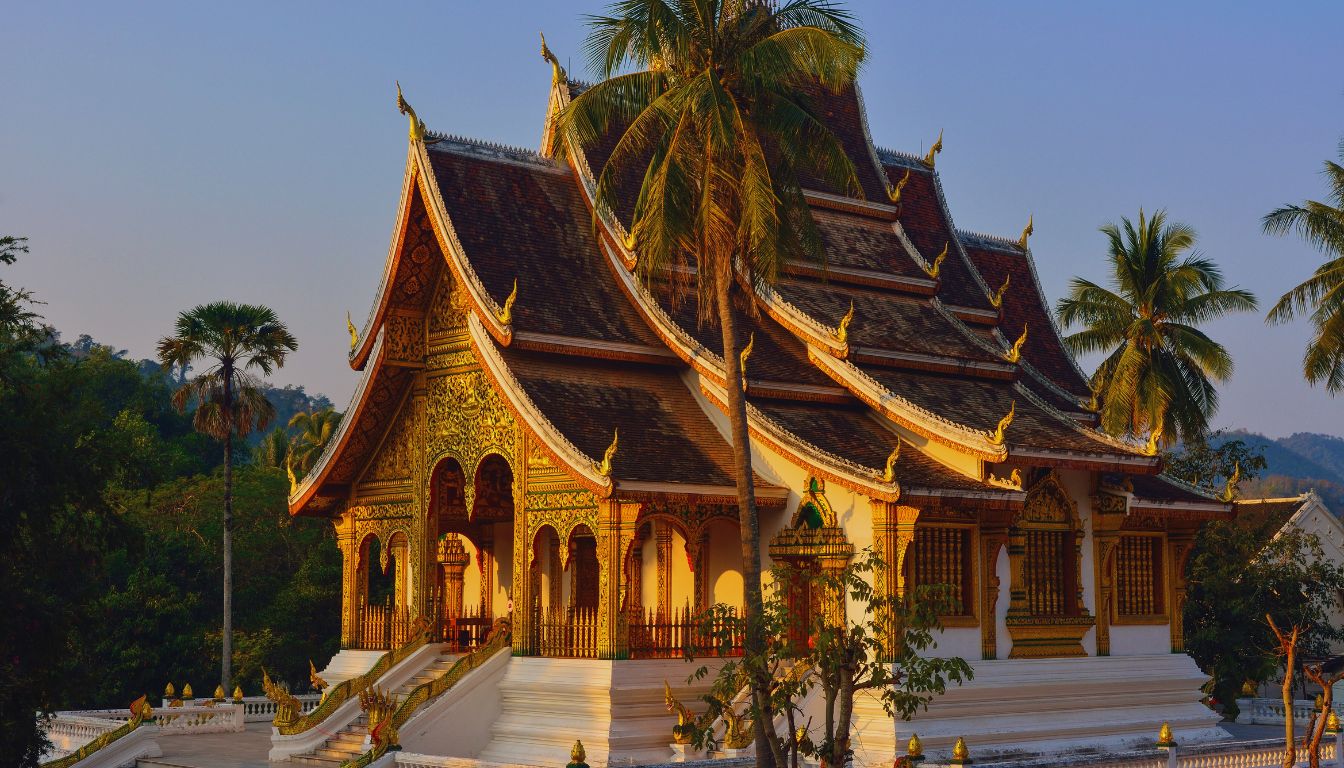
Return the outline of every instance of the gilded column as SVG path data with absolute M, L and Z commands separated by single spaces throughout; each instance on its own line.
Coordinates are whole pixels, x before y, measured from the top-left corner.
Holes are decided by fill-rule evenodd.
M 494 572 L 496 567 L 494 555 L 494 547 L 492 526 L 488 524 L 484 527 L 479 554 L 479 565 L 481 573 L 480 586 L 480 604 L 482 615 L 493 618 L 493 600 L 495 588 Z
M 1110 656 L 1110 640 L 1109 631 L 1115 610 L 1117 594 L 1116 561 L 1116 552 L 1120 537 L 1115 531 L 1094 530 L 1094 571 L 1096 590 L 1096 639 L 1098 656 Z
M 1173 653 L 1184 652 L 1183 621 L 1183 610 L 1186 599 L 1187 585 L 1185 574 L 1186 566 L 1193 549 L 1194 539 L 1193 532 L 1172 533 L 1168 537 L 1168 577 L 1167 582 L 1170 586 L 1170 605 L 1169 609 L 1171 648 Z
M 470 558 L 457 534 L 448 534 L 439 544 L 438 560 L 442 571 L 443 597 L 443 614 L 445 618 L 460 618 L 463 614 L 464 606 L 464 574 Z
M 657 559 L 657 593 L 658 597 L 657 614 L 661 617 L 669 616 L 671 609 L 672 571 L 671 563 L 672 557 L 672 530 L 666 523 L 654 522 Z
M 357 585 L 358 559 L 359 554 L 355 528 L 352 515 L 348 514 L 335 523 L 335 528 L 337 545 L 342 554 L 341 637 L 341 648 L 351 648 L 356 644 L 357 630 L 356 609 L 359 597 Z
M 711 586 L 709 582 L 707 570 L 707 563 L 709 540 L 707 532 L 701 531 L 695 538 L 693 542 L 688 541 L 688 555 L 693 571 L 693 611 L 697 614 L 703 611 L 713 602 L 710 592 Z
M 623 591 L 622 577 L 624 556 L 635 536 L 635 523 L 640 507 L 638 503 L 624 503 L 614 500 L 599 502 L 599 518 L 596 536 L 598 549 L 599 581 L 598 625 L 598 657 L 604 659 L 628 659 L 628 617 L 620 610 Z
M 920 512 L 918 508 L 874 499 L 870 502 L 873 510 L 874 530 L 874 549 L 884 565 L 875 575 L 875 587 L 879 594 L 904 598 L 906 593 L 906 584 L 904 563 L 915 534 L 915 528 Z M 895 631 L 891 617 L 884 617 L 881 621 L 885 631 L 889 636 Z
M 982 658 L 986 660 L 993 660 L 997 658 L 997 603 L 999 598 L 1001 583 L 996 571 L 1001 550 L 1009 543 L 1007 529 L 1001 527 L 995 528 L 982 527 L 980 532 L 982 588 L 981 610 Z

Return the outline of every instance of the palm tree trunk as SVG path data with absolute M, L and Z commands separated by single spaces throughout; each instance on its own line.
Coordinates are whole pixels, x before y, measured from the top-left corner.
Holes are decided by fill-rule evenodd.
M 231 371 L 226 370 L 224 384 L 224 407 L 228 429 L 224 439 L 224 489 L 223 546 L 223 613 L 221 663 L 221 685 L 226 693 L 231 690 L 232 623 L 232 590 L 233 584 L 232 561 L 233 516 L 232 493 L 232 468 L 233 458 L 232 435 L 232 390 Z
M 760 536 L 751 463 L 750 443 L 735 324 L 730 295 L 732 280 L 730 260 L 715 276 L 715 295 L 720 324 L 726 375 L 727 410 L 733 446 L 733 465 L 737 493 L 743 576 L 745 622 L 744 657 L 758 662 L 751 671 L 752 698 L 758 714 L 754 721 L 757 766 L 764 768 L 776 765 L 775 744 L 767 729 L 773 728 L 773 713 L 767 702 L 769 682 L 766 672 L 764 628 L 762 624 L 763 606 L 761 582 Z

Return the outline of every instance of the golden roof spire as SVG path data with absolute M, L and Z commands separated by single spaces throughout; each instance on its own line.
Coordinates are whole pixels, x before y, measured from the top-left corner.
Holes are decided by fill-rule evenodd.
M 1010 284 L 1011 278 L 1011 273 L 1005 275 L 1004 281 L 994 294 L 990 298 L 991 305 L 996 309 L 1001 308 L 1004 295 Z
M 1010 408 L 1006 415 L 999 421 L 991 438 L 991 442 L 995 445 L 1003 445 L 1005 441 L 1006 433 L 1007 428 L 1012 424 L 1015 416 L 1015 400 L 1010 403 Z
M 1029 215 L 1029 222 L 1023 230 L 1018 243 L 1021 248 L 1026 250 L 1028 246 L 1028 239 L 1034 232 L 1034 215 Z
M 1021 335 L 1016 339 L 1011 348 L 1005 355 L 1005 359 L 1009 362 L 1014 364 L 1019 362 L 1021 358 L 1021 351 L 1028 338 L 1028 327 L 1024 322 L 1024 327 Z
M 549 48 L 546 42 L 544 33 L 540 33 L 541 41 L 541 55 L 544 60 L 551 64 L 553 77 L 552 84 L 555 85 L 563 82 L 567 82 L 567 77 L 565 71 L 561 66 L 557 58 Z
M 843 344 L 848 342 L 848 329 L 854 317 L 855 309 L 853 300 L 851 300 L 850 306 L 846 314 L 842 317 L 838 326 L 832 337 Z
M 930 148 L 927 154 L 923 160 L 923 164 L 933 169 L 935 165 L 935 156 L 941 152 L 943 148 L 943 133 L 941 129 L 939 135 L 935 142 Z
M 911 169 L 907 168 L 904 175 L 899 182 L 894 185 L 888 185 L 887 191 L 891 204 L 896 205 L 900 203 L 903 190 L 910 178 L 911 174 Z
M 595 472 L 604 477 L 610 477 L 612 470 L 612 460 L 618 448 L 618 428 L 613 430 L 613 440 L 605 451 L 602 461 L 594 465 Z
M 414 142 L 423 140 L 426 133 L 426 127 L 423 121 L 418 118 L 414 110 L 404 98 L 398 81 L 397 84 L 397 107 L 400 112 L 408 117 L 409 123 L 409 129 L 408 133 L 410 141 Z

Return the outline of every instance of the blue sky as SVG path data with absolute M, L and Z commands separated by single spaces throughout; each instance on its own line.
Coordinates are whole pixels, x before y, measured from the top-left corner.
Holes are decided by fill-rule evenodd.
M 430 128 L 533 148 L 538 141 L 550 71 L 538 56 L 538 30 L 578 76 L 584 16 L 602 3 L 500 2 L 489 3 L 10 3 L 0 62 L 0 232 L 30 236 L 33 253 L 3 277 L 36 292 L 46 318 L 72 339 L 81 332 L 146 357 L 182 308 L 217 298 L 270 304 L 300 337 L 301 349 L 275 378 L 346 402 L 357 380 L 345 363 L 345 312 L 362 318 L 371 302 L 385 259 L 405 157 L 405 120 L 394 110 L 395 78 Z M 1262 236 L 1258 219 L 1274 206 L 1325 193 L 1320 167 L 1344 135 L 1343 3 L 926 3 L 852 2 L 869 38 L 871 57 L 861 78 L 875 140 L 882 146 L 919 153 L 944 129 L 939 168 L 958 227 L 1015 237 L 1034 213 L 1033 252 L 1052 302 L 1075 274 L 1103 279 L 1101 223 L 1161 207 L 1198 230 L 1201 250 L 1221 263 L 1230 283 L 1255 290 L 1265 307 L 1314 268 L 1320 257 L 1296 240 Z M 1232 350 L 1238 366 L 1215 423 L 1282 435 L 1301 430 L 1344 434 L 1344 404 L 1301 382 L 1300 362 L 1307 326 L 1265 327 L 1262 313 L 1219 321 L 1208 331 Z

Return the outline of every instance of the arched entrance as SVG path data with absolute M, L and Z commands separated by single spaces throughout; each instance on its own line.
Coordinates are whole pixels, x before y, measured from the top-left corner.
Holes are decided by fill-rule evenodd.
M 791 620 L 788 632 L 790 644 L 798 648 L 806 644 L 813 627 L 824 618 L 826 624 L 834 626 L 844 622 L 846 594 L 836 594 L 819 583 L 815 576 L 824 571 L 837 572 L 847 565 L 854 552 L 825 495 L 825 482 L 819 478 L 809 478 L 808 485 L 788 527 L 782 530 L 771 540 L 768 550 L 772 560 L 784 564 L 790 573 L 788 583 L 776 587 L 786 591 Z

